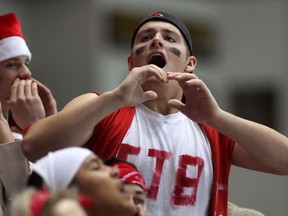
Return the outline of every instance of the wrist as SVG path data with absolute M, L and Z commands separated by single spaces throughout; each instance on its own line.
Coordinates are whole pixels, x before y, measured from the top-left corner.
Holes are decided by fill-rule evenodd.
M 106 93 L 108 94 L 112 97 L 113 105 L 116 108 L 114 109 L 119 109 L 124 107 L 128 105 L 125 104 L 125 102 L 122 98 L 121 93 L 119 93 L 119 89 L 115 89 Z
M 211 120 L 205 123 L 216 129 L 221 128 L 223 115 L 225 115 L 225 112 L 223 110 L 219 109 L 220 110 L 216 113 L 215 114 L 213 118 L 211 118 Z

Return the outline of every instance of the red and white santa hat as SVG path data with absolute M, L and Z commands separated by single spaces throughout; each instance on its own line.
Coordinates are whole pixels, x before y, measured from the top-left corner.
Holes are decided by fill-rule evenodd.
M 8 13 L 10 14 L 0 15 L 0 62 L 4 61 L 11 58 L 24 55 L 25 56 L 27 56 L 31 61 L 31 53 L 24 39 L 24 35 L 23 35 L 20 22 L 16 15 L 12 13 Z

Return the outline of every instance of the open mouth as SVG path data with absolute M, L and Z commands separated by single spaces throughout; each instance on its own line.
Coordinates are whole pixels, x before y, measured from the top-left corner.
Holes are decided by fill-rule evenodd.
M 153 56 L 152 56 L 148 63 L 151 64 L 153 64 L 161 68 L 164 68 L 165 64 L 166 66 L 166 61 L 164 57 L 165 56 L 159 55 L 155 55 Z

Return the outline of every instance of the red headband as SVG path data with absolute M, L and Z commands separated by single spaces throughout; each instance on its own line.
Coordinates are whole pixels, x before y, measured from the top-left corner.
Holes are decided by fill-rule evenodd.
M 41 190 L 41 191 L 35 193 L 31 195 L 30 200 L 30 204 L 31 216 L 40 216 L 43 209 L 46 203 L 49 198 L 50 195 L 49 191 L 45 190 Z
M 114 164 L 113 165 L 113 166 L 118 168 L 120 172 L 119 174 L 119 178 L 125 183 L 136 184 L 140 186 L 146 191 L 146 187 L 144 179 L 140 172 L 133 166 L 128 163 L 124 162 L 118 162 Z
M 36 192 L 30 196 L 30 206 L 31 216 L 40 216 L 50 196 L 50 192 L 47 190 L 43 190 Z M 93 206 L 94 204 L 94 200 L 89 196 L 84 195 L 80 195 L 78 199 L 78 201 L 83 208 L 89 208 Z

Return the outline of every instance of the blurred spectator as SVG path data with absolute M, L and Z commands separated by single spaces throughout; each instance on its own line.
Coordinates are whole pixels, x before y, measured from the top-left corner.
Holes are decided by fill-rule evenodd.
M 15 138 L 21 138 L 22 129 L 26 130 L 30 126 L 39 120 L 51 115 L 57 112 L 56 102 L 50 90 L 44 85 L 32 77 L 32 73 L 29 69 L 29 65 L 32 55 L 24 39 L 24 36 L 22 32 L 20 21 L 14 13 L 9 13 L 0 16 L 0 98 L 2 105 L 2 109 L 3 115 L 9 123 L 13 132 L 15 132 Z
M 29 64 L 31 60 L 31 53 L 24 39 L 20 22 L 16 15 L 12 13 L 0 15 L 0 128 L 0 181 L 0 215 L 2 215 L 2 210 L 10 200 L 24 188 L 29 174 L 29 163 L 24 156 L 21 149 L 22 142 L 14 140 L 22 139 L 22 129 L 24 131 L 37 121 L 57 112 L 56 102 L 50 90 L 44 85 L 32 77 L 32 73 L 29 69 Z
M 230 202 L 228 202 L 228 216 L 263 216 L 265 215 L 260 212 L 252 209 L 247 208 L 243 208 L 236 205 Z
M 140 216 L 146 216 L 147 212 L 146 186 L 145 181 L 142 175 L 138 170 L 135 165 L 126 161 L 118 159 L 119 158 L 113 157 L 112 158 L 105 160 L 104 161 L 105 164 L 110 166 L 117 167 L 119 170 L 119 178 L 123 181 L 124 185 L 124 193 L 126 193 L 133 201 L 135 205 L 139 210 L 138 212 L 141 212 Z
M 89 216 L 101 215 L 110 216 L 108 215 L 129 216 L 137 215 L 136 209 L 133 203 L 127 195 L 123 191 L 123 183 L 118 177 L 118 169 L 104 165 L 102 160 L 91 151 L 87 149 L 79 147 L 70 147 L 52 152 L 35 162 L 33 166 L 32 173 L 28 181 L 28 186 L 33 186 L 39 189 L 46 189 L 50 191 L 54 191 L 74 186 L 78 188 L 81 195 L 87 195 L 93 198 L 95 202 L 94 203 L 93 208 L 87 210 Z
M 92 206 L 93 202 L 91 198 L 87 197 L 79 196 L 73 188 L 69 189 L 59 190 L 51 192 L 44 190 L 37 190 L 34 188 L 28 188 L 20 193 L 16 198 L 11 204 L 8 209 L 5 215 L 10 216 L 69 216 L 88 216 L 83 207 L 88 208 Z

